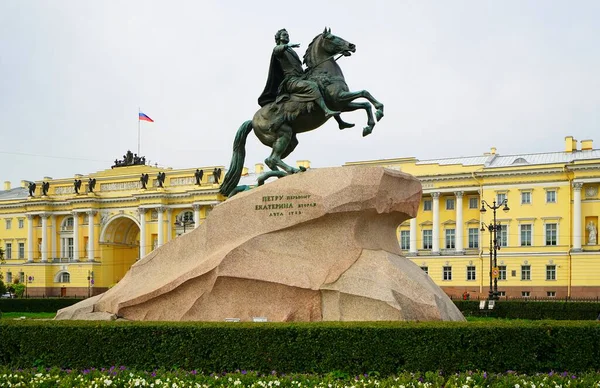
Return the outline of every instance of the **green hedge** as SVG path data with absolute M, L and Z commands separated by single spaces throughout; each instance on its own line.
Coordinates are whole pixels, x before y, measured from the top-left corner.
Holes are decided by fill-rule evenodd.
M 242 370 L 312 373 L 328 373 L 334 371 L 349 373 L 378 372 L 385 376 L 400 371 L 454 371 L 485 370 L 489 372 L 503 372 L 510 370 L 527 373 L 555 370 L 583 371 L 600 369 L 600 325 L 596 322 L 569 322 L 529 321 L 404 323 L 397 322 L 284 324 L 270 323 L 167 323 L 145 322 L 25 321 L 2 320 L 0 326 L 0 364 L 16 368 L 35 366 L 73 368 L 106 367 L 123 365 L 137 369 L 178 368 L 211 372 Z
M 0 312 L 55 312 L 60 309 L 70 306 L 82 300 L 83 299 L 65 298 L 51 298 L 35 299 L 31 298 L 27 299 L 17 298 L 2 298 L 0 301 Z
M 600 312 L 600 303 L 594 302 L 583 302 L 539 301 L 497 301 L 493 310 L 479 310 L 479 301 L 458 301 L 454 300 L 455 304 L 465 316 L 489 317 L 502 318 L 540 320 L 544 319 L 561 320 L 596 320 Z

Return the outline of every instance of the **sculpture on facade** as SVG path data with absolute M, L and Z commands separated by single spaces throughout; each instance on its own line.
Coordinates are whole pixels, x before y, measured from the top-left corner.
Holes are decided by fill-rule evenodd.
M 197 169 L 196 170 L 194 174 L 196 185 L 201 185 L 201 183 L 203 176 L 204 173 L 203 170 Z
M 35 182 L 29 182 L 28 186 L 29 194 L 30 197 L 34 197 L 36 188 L 36 186 Z
M 586 227 L 586 229 L 588 232 L 588 245 L 596 245 L 597 243 L 597 230 L 595 225 L 593 221 L 589 221 Z
M 93 193 L 95 188 L 96 183 L 96 179 L 94 178 L 89 178 L 88 183 L 88 191 L 89 193 Z
M 82 181 L 79 179 L 75 179 L 74 182 L 74 188 L 75 194 L 79 194 L 79 192 L 81 188 Z
M 46 196 L 48 195 L 48 191 L 50 186 L 50 183 L 45 181 L 43 182 L 42 183 L 42 196 Z
M 164 172 L 159 172 L 157 175 L 157 177 L 158 187 L 162 188 L 164 187 L 164 183 L 165 179 L 166 176 Z
M 220 168 L 216 168 L 213 170 L 214 182 L 214 183 L 218 184 L 221 176 L 221 170 Z
M 289 43 L 289 36 L 285 30 L 278 31 L 275 37 L 277 44 L 273 51 L 267 84 L 259 99 L 260 108 L 251 120 L 244 122 L 238 130 L 235 137 L 231 163 L 220 189 L 221 194 L 228 196 L 233 193 L 240 179 L 245 156 L 245 143 L 248 135 L 252 130 L 262 143 L 272 148 L 272 154 L 264 161 L 271 170 L 261 175 L 258 180 L 260 185 L 266 178 L 274 176 L 280 177 L 306 170 L 293 167 L 282 161 L 298 146 L 297 134 L 313 130 L 325 123 L 331 116 L 335 117 L 341 130 L 354 125 L 343 122 L 338 113 L 364 109 L 367 115 L 367 125 L 363 130 L 363 137 L 371 133 L 377 121 L 383 117 L 383 105 L 366 90 L 350 92 L 341 70 L 336 60 L 343 56 L 349 56 L 356 51 L 354 44 L 332 34 L 330 29 L 326 28 L 322 33 L 316 36 L 307 48 L 304 59 L 307 68 L 304 72 L 293 49 L 299 45 Z M 358 98 L 365 98 L 370 102 L 353 102 Z M 371 104 L 376 110 L 374 119 Z M 318 85 L 318 91 L 314 89 L 313 84 Z M 323 101 L 318 98 L 323 97 Z
M 139 155 L 132 153 L 129 149 L 123 156 L 123 160 L 115 159 L 114 164 L 111 168 L 138 165 L 145 165 L 146 161 L 144 156 L 137 156 Z
M 149 179 L 149 175 L 146 173 L 147 174 L 142 173 L 140 178 L 141 186 L 142 184 L 142 189 L 147 189 L 147 184 Z

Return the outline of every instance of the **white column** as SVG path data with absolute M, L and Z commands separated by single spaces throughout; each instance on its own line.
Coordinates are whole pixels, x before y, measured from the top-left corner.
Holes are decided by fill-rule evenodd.
M 432 193 L 433 203 L 432 209 L 433 213 L 433 217 L 432 221 L 433 225 L 432 236 L 433 241 L 432 242 L 432 253 L 440 253 L 440 238 L 439 207 L 439 197 L 441 193 L 437 192 Z
M 582 245 L 582 229 L 581 206 L 581 191 L 583 184 L 581 183 L 574 183 L 573 186 L 573 250 L 581 251 Z
M 72 212 L 74 222 L 73 223 L 73 261 L 79 261 L 79 213 L 74 211 L 75 212 Z
M 198 228 L 200 224 L 200 205 L 195 204 L 193 205 L 194 215 L 194 228 Z
M 139 257 L 140 259 L 146 256 L 146 221 L 145 217 L 146 209 L 142 208 L 138 209 L 140 220 L 140 242 Z
M 463 217 L 463 193 L 464 192 L 460 191 L 455 192 L 456 200 L 455 208 L 456 214 L 456 240 L 455 249 L 457 253 L 462 253 L 464 250 L 464 246 L 463 239 L 464 241 L 463 232 L 464 228 Z
M 92 262 L 94 259 L 95 254 L 94 249 L 95 242 L 94 229 L 94 216 L 96 212 L 93 210 L 91 210 L 87 212 L 88 218 L 88 249 L 87 247 L 88 255 L 88 261 Z
M 48 214 L 41 214 L 40 216 L 42 221 L 41 232 L 41 240 L 42 238 L 41 245 L 41 261 L 43 262 L 47 262 L 48 260 L 47 239 L 47 226 Z
M 33 226 L 33 217 L 35 216 L 27 214 L 28 230 L 28 236 L 27 247 L 28 251 L 27 256 L 27 261 L 29 262 L 33 262 Z
M 171 208 L 167 208 L 167 232 L 168 230 L 167 237 L 167 242 L 170 241 L 171 241 L 172 237 L 173 232 L 172 234 L 173 225 L 174 225 L 172 221 L 172 214 L 173 210 Z
M 52 215 L 51 218 L 52 223 L 51 234 L 51 242 L 52 246 L 51 251 L 52 257 L 50 258 L 55 258 L 59 256 L 57 251 L 58 247 L 57 242 L 57 219 L 56 215 Z
M 165 208 L 163 207 L 158 207 L 156 209 L 158 213 L 158 247 L 161 247 L 164 243 L 164 212 Z
M 414 254 L 418 253 L 417 244 L 417 222 L 416 218 L 412 218 L 411 220 L 410 218 L 410 240 L 409 253 Z

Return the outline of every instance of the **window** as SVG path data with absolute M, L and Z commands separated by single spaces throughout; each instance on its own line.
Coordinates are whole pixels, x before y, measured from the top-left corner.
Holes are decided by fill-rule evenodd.
M 497 237 L 498 241 L 498 246 L 503 247 L 507 247 L 508 245 L 508 230 L 507 225 L 498 225 Z
M 550 223 L 545 225 L 545 245 L 550 246 L 556 246 L 557 244 L 557 229 L 558 225 L 555 223 Z
M 496 205 L 499 205 L 503 203 L 506 199 L 506 193 L 497 193 L 497 201 Z
M 546 193 L 546 202 L 549 203 L 556 203 L 556 190 L 547 190 Z
M 547 265 L 546 268 L 546 280 L 556 280 L 556 265 Z
M 20 283 L 24 283 L 25 281 L 25 273 L 23 272 L 19 272 L 19 281 Z
M 479 207 L 479 203 L 478 198 L 474 197 L 473 198 L 469 198 L 469 209 L 478 209 Z
M 423 210 L 426 211 L 431 211 L 432 209 L 432 200 L 424 200 L 423 203 Z
M 423 230 L 423 249 L 432 249 L 432 230 Z
M 554 291 L 547 291 L 547 297 L 552 298 L 556 297 L 556 292 Z
M 410 231 L 401 231 L 400 234 L 401 249 L 404 250 L 409 250 L 410 248 Z
M 59 282 L 64 283 L 70 283 L 70 274 L 68 272 L 64 272 L 60 274 L 59 278 Z
M 6 275 L 6 282 L 7 284 L 11 284 L 13 281 L 12 276 L 12 272 L 7 272 Z
M 421 267 L 422 271 L 426 273 L 427 275 L 428 273 L 428 266 L 421 266 L 420 269 Z
M 530 291 L 522 291 L 521 294 L 522 297 L 526 298 L 530 297 Z
M 453 198 L 449 198 L 447 199 L 446 200 L 446 210 L 454 210 L 455 208 L 455 200 Z
M 474 266 L 467 266 L 467 280 L 476 280 L 476 267 Z
M 445 232 L 445 241 L 446 249 L 454 249 L 455 247 L 455 229 L 446 229 Z
M 183 222 L 187 224 L 191 224 L 194 223 L 194 213 L 191 211 L 184 211 L 184 212 L 180 214 L 179 219 L 180 222 Z
M 500 265 L 499 267 L 498 265 L 499 273 L 498 280 L 506 280 L 507 269 L 506 265 Z
M 523 246 L 531 246 L 532 244 L 532 225 L 530 224 L 524 224 L 520 225 L 520 245 Z
M 6 243 L 5 246 L 5 258 L 8 259 L 12 259 L 12 243 Z
M 443 269 L 443 280 L 452 280 L 452 267 L 450 266 L 444 266 Z
M 12 219 L 7 219 L 5 220 L 6 226 L 7 231 L 9 229 L 11 229 L 12 223 Z
M 23 243 L 18 243 L 18 258 L 20 259 L 24 259 L 25 255 L 25 244 Z
M 531 204 L 531 192 L 527 191 L 523 192 L 521 192 L 521 204 Z
M 479 246 L 479 228 L 469 228 L 468 231 L 468 247 L 471 248 L 478 248 Z
M 531 280 L 531 266 L 529 265 L 522 265 L 521 268 L 521 280 Z
M 22 219 L 18 219 L 18 227 L 19 229 L 23 229 L 24 227 L 24 220 Z
M 506 292 L 504 291 L 498 291 L 498 296 L 501 297 L 506 297 Z

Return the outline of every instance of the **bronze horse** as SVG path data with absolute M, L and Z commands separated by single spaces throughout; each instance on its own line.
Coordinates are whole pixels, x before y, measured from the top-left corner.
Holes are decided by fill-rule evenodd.
M 298 144 L 297 134 L 313 130 L 324 124 L 327 120 L 322 109 L 312 102 L 304 102 L 294 101 L 293 97 L 281 103 L 269 103 L 257 111 L 252 119 L 243 123 L 238 130 L 234 140 L 232 161 L 219 191 L 224 195 L 229 196 L 237 192 L 236 187 L 240 179 L 245 157 L 245 145 L 248 134 L 253 130 L 261 143 L 272 148 L 272 152 L 264 163 L 272 170 L 261 175 L 258 180 L 259 186 L 266 179 L 273 176 L 279 177 L 303 171 L 303 168 L 297 169 L 287 164 L 282 160 L 290 154 Z M 367 125 L 363 130 L 363 136 L 370 134 L 375 125 L 371 104 L 376 108 L 375 118 L 379 121 L 383 116 L 383 104 L 378 101 L 366 90 L 351 92 L 346 83 L 341 69 L 336 61 L 335 55 L 349 56 L 356 50 L 354 45 L 332 34 L 330 29 L 325 29 L 322 33 L 316 36 L 308 47 L 304 56 L 304 63 L 308 66 L 304 75 L 318 83 L 328 107 L 337 111 L 348 112 L 363 108 L 367 115 Z M 272 132 L 273 124 L 281 121 L 285 117 L 284 123 Z M 352 102 L 358 98 L 365 98 L 370 102 Z

